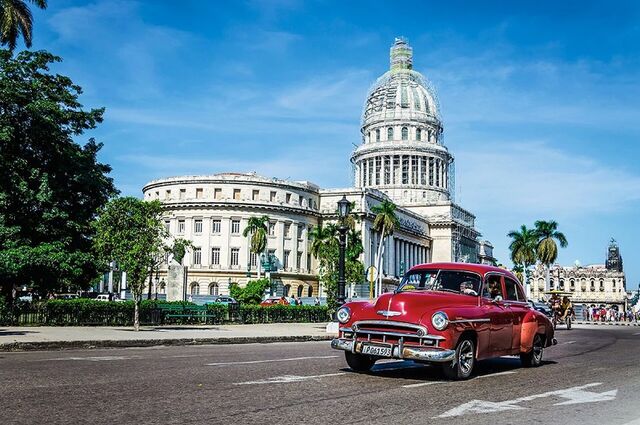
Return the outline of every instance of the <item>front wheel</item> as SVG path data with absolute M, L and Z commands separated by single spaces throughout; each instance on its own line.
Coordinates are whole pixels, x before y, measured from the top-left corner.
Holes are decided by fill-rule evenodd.
M 356 372 L 367 372 L 372 368 L 376 361 L 375 359 L 368 355 L 356 354 L 349 352 L 345 352 L 345 357 L 346 361 L 350 368 Z
M 449 379 L 458 380 L 464 380 L 470 377 L 473 371 L 475 364 L 475 343 L 471 338 L 466 337 L 460 340 L 456 348 L 455 359 L 452 363 L 442 365 L 443 374 Z
M 540 334 L 536 334 L 533 341 L 533 345 L 532 350 L 527 353 L 521 353 L 520 356 L 521 362 L 524 367 L 536 367 L 541 366 L 544 349 L 544 344 L 542 336 Z
M 566 325 L 567 329 L 567 330 L 571 330 L 572 322 L 571 318 L 569 317 L 568 316 L 565 320 Z

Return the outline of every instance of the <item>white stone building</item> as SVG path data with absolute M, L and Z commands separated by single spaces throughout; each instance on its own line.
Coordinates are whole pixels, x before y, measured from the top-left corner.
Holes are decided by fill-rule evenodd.
M 598 306 L 603 305 L 607 306 L 616 305 L 623 309 L 627 299 L 626 280 L 618 245 L 612 240 L 608 250 L 606 264 L 589 265 L 583 267 L 577 264 L 569 267 L 554 265 L 550 268 L 550 289 L 565 291 L 571 293 L 571 299 L 573 303 Z M 545 298 L 545 271 L 543 266 L 539 265 L 535 268 L 531 278 L 531 290 L 533 299 L 540 300 Z
M 193 294 L 227 294 L 230 283 L 236 282 L 241 285 L 257 277 L 257 258 L 249 253 L 249 240 L 241 235 L 249 217 L 267 215 L 270 219 L 268 249 L 278 260 L 278 272 L 272 273 L 279 295 L 285 293 L 306 296 L 324 295 L 315 260 L 310 254 L 309 231 L 320 222 L 336 220 L 337 202 L 344 196 L 355 204 L 364 248 L 363 261 L 366 267 L 374 264 L 380 235 L 372 229 L 374 206 L 386 199 L 395 202 L 401 226 L 386 242 L 382 271 L 386 285 L 394 285 L 401 274 L 415 264 L 434 261 L 493 262 L 492 245 L 485 241 L 481 247 L 475 227 L 475 215 L 454 203 L 454 159 L 444 144 L 442 123 L 435 92 L 423 76 L 412 69 L 412 50 L 404 39 L 397 39 L 391 49 L 391 67 L 371 88 L 365 102 L 361 129 L 363 141 L 350 158 L 355 170 L 355 187 L 346 189 L 321 189 L 310 182 L 292 182 L 243 173 L 226 173 L 209 176 L 173 177 L 150 182 L 143 188 L 144 200 L 158 199 L 165 205 L 165 222 L 171 235 L 191 240 L 195 247 L 185 258 L 184 264 L 189 266 L 189 292 Z M 161 268 L 161 280 L 166 276 L 166 265 Z

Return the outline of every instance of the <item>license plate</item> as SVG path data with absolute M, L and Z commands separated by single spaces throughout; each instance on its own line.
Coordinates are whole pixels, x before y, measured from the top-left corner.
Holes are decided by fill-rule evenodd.
M 392 348 L 387 346 L 383 346 L 363 344 L 361 351 L 361 354 L 365 354 L 370 355 L 384 357 L 392 357 Z

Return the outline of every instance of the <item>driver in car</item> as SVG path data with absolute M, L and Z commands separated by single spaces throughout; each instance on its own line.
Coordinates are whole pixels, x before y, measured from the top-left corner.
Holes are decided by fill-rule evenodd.
M 473 289 L 473 283 L 469 281 L 465 281 L 460 284 L 460 292 L 469 295 L 478 296 L 477 292 Z

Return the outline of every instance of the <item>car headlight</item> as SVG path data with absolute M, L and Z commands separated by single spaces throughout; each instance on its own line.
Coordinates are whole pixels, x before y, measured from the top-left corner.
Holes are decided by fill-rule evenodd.
M 351 316 L 351 313 L 349 308 L 345 306 L 346 307 L 342 307 L 337 311 L 336 316 L 338 321 L 343 324 L 348 322 Z
M 436 330 L 442 331 L 443 330 L 448 326 L 449 322 L 447 315 L 443 312 L 437 312 L 433 314 L 432 319 L 432 324 Z

